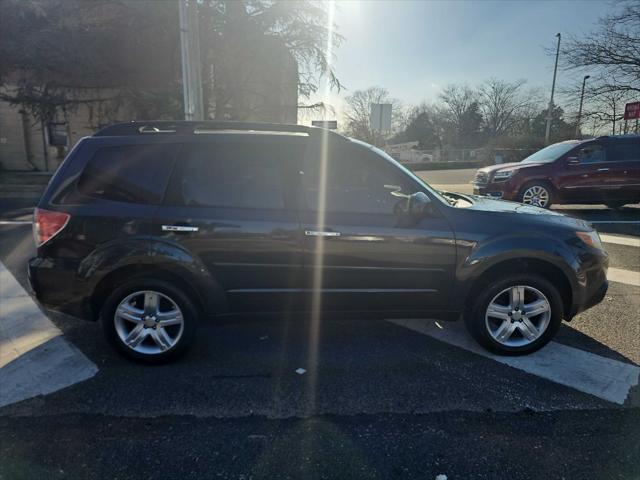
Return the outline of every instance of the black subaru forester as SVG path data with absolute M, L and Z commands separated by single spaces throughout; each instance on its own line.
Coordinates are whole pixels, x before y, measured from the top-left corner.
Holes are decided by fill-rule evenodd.
M 198 321 L 298 312 L 301 322 L 310 312 L 368 317 L 464 319 L 473 338 L 493 352 L 512 355 L 531 353 L 549 342 L 562 322 L 602 300 L 606 291 L 608 258 L 597 234 L 586 222 L 536 207 L 482 197 L 436 191 L 377 148 L 327 130 L 294 125 L 217 122 L 135 122 L 110 126 L 78 142 L 53 178 L 35 210 L 34 231 L 38 255 L 29 262 L 29 280 L 39 300 L 47 306 L 102 323 L 107 336 L 119 350 L 131 358 L 151 362 L 164 361 L 184 351 L 194 339 Z

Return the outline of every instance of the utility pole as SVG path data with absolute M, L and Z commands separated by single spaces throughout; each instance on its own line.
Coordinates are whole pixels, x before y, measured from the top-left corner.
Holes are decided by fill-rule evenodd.
M 204 115 L 202 86 L 201 79 L 201 68 L 200 49 L 197 7 L 197 0 L 178 0 L 179 6 L 179 14 L 182 68 L 183 90 L 183 96 L 185 120 L 203 120 Z
M 575 135 L 577 139 L 580 133 L 580 128 L 582 112 L 585 89 L 586 80 L 590 78 L 590 76 L 586 74 L 583 79 L 581 95 L 580 101 L 579 110 L 576 123 L 576 130 Z
M 550 100 L 547 113 L 547 119 L 545 137 L 545 145 L 549 144 L 550 131 L 552 116 L 553 101 L 555 86 L 558 63 L 560 43 L 561 39 L 561 33 L 556 34 L 557 40 L 557 49 L 555 63 L 553 78 Z

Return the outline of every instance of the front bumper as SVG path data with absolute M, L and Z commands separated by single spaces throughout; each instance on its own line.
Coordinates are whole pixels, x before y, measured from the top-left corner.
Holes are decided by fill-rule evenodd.
M 518 187 L 510 184 L 512 182 L 506 181 L 504 182 L 494 182 L 486 184 L 474 184 L 473 194 L 508 200 L 517 200 L 518 196 Z
M 577 287 L 574 289 L 572 306 L 565 319 L 569 320 L 578 314 L 600 303 L 604 298 L 608 289 L 608 281 L 606 277 L 609 264 L 609 257 L 607 253 L 603 251 L 593 251 L 587 255 L 583 255 L 581 265 L 577 277 Z

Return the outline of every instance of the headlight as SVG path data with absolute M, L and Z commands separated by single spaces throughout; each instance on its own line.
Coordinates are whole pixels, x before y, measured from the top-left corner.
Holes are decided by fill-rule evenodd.
M 504 181 L 511 177 L 513 174 L 513 170 L 506 170 L 504 171 L 498 171 L 494 174 L 493 179 L 495 181 Z
M 598 234 L 595 230 L 590 231 L 579 231 L 575 232 L 578 237 L 586 244 L 596 249 L 603 250 L 603 246 L 602 245 L 601 240 Z

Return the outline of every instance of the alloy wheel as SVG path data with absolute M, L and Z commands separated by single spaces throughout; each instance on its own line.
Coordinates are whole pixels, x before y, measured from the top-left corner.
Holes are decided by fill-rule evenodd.
M 542 336 L 549 326 L 551 318 L 551 305 L 546 296 L 540 291 L 530 286 L 516 285 L 503 290 L 492 299 L 487 308 L 485 316 L 485 325 L 492 338 L 500 344 L 510 347 L 521 347 L 529 345 Z
M 118 305 L 115 311 L 114 318 L 115 330 L 122 343 L 135 352 L 148 355 L 156 355 L 172 349 L 179 341 L 184 331 L 184 317 L 176 302 L 166 295 L 158 292 L 145 290 L 132 293 L 123 299 Z
M 544 207 L 548 206 L 550 197 L 548 190 L 544 187 L 539 185 L 535 185 L 528 188 L 523 194 L 522 203 L 539 207 Z

